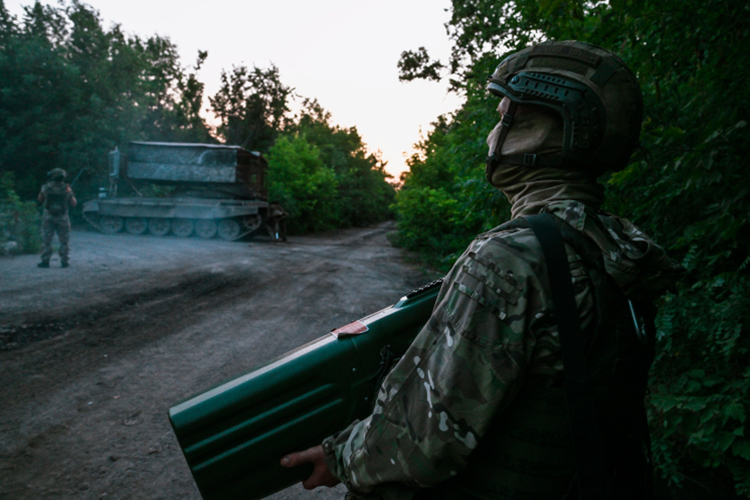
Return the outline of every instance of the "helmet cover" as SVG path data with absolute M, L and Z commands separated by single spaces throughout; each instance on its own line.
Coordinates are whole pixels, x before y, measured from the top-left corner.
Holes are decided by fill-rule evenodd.
M 581 168 L 596 178 L 607 170 L 620 171 L 626 166 L 638 142 L 643 112 L 643 101 L 636 77 L 619 57 L 606 50 L 591 44 L 575 41 L 542 43 L 522 50 L 504 59 L 489 78 L 487 89 L 493 94 L 507 98 L 516 105 L 534 105 L 554 110 L 561 116 L 564 124 L 563 141 L 563 153 L 565 164 Z M 513 123 L 511 117 L 506 122 Z
M 47 174 L 49 178 L 55 181 L 63 181 L 67 175 L 67 173 L 61 168 L 55 168 L 50 171 Z

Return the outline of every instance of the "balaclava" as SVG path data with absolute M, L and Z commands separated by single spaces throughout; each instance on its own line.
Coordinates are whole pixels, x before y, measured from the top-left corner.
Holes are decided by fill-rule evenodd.
M 548 167 L 500 164 L 495 170 L 489 180 L 492 185 L 504 193 L 512 205 L 511 212 L 513 218 L 538 213 L 542 207 L 555 201 L 572 200 L 581 202 L 594 209 L 599 209 L 604 199 L 604 188 L 593 179 L 573 165 L 562 167 Z M 530 153 L 539 155 L 563 152 L 563 120 L 554 111 L 537 106 L 520 106 L 515 114 L 513 122 L 500 151 L 501 155 L 516 155 Z M 502 125 L 500 121 L 489 134 L 487 141 L 490 156 L 494 151 Z M 507 101 L 505 97 L 499 108 L 502 111 Z

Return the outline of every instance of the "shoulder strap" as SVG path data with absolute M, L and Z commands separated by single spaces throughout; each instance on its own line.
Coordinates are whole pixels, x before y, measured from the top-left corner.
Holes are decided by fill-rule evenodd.
M 569 417 L 572 434 L 580 500 L 604 500 L 611 497 L 608 469 L 592 386 L 588 372 L 578 313 L 567 256 L 561 234 L 551 214 L 539 214 L 526 217 L 535 235 L 540 242 L 547 265 L 555 316 L 560 337 L 564 370 L 564 386 Z

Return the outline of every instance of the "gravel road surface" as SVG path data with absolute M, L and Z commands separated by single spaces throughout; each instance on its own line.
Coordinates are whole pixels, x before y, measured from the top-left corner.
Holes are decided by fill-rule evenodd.
M 406 292 L 432 279 L 404 260 L 404 252 L 389 245 L 385 234 L 394 228 L 388 223 L 373 227 L 291 238 L 287 244 L 261 239 L 245 242 L 126 235 L 109 236 L 83 230 L 72 231 L 70 268 L 62 269 L 54 258 L 50 269 L 37 269 L 38 256 L 0 257 L 0 498 L 18 500 L 73 499 L 201 499 L 166 417 L 168 408 L 180 400 L 247 371 L 257 365 L 325 334 L 331 330 L 396 302 Z M 342 499 L 343 487 L 307 492 L 297 485 L 268 498 L 275 499 Z

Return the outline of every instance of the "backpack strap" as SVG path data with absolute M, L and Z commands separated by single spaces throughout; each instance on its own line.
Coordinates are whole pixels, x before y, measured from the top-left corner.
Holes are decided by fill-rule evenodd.
M 551 289 L 551 295 L 561 343 L 564 372 L 564 387 L 569 418 L 572 434 L 579 495 L 580 500 L 605 500 L 611 497 L 610 484 L 606 457 L 593 389 L 588 372 L 578 313 L 567 256 L 560 231 L 551 214 L 538 214 L 525 217 L 541 245 L 547 266 Z

